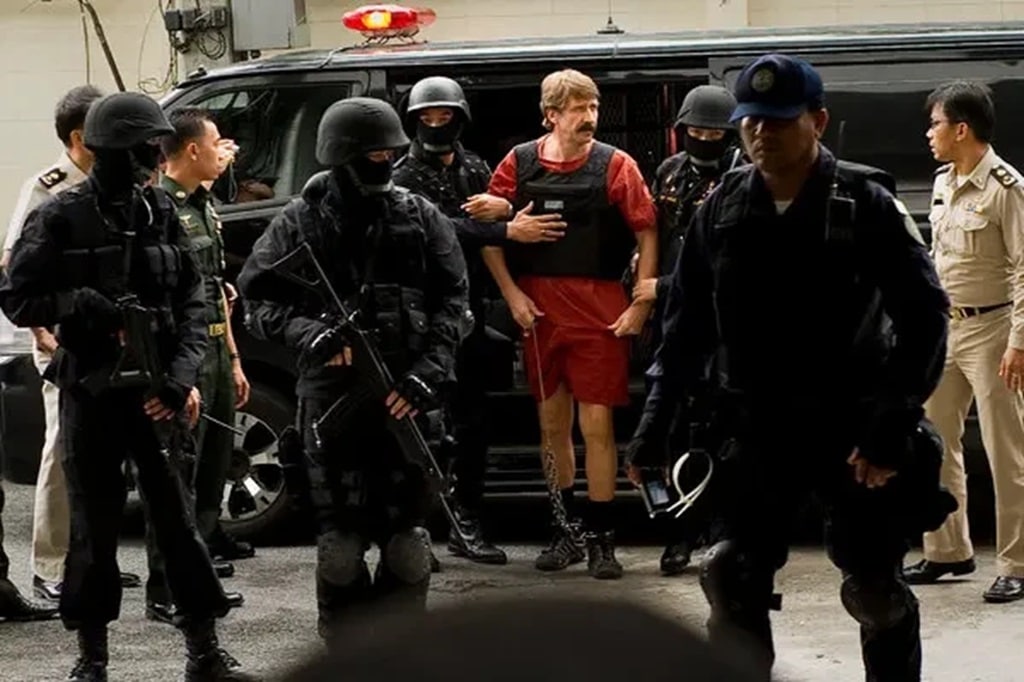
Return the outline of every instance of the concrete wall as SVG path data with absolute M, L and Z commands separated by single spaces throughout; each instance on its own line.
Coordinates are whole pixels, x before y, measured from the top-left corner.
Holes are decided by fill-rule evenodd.
M 65 90 L 89 80 L 111 91 L 115 84 L 90 26 L 90 48 L 86 50 L 78 4 L 75 0 L 0 0 L 0 94 L 0 147 L 6 151 L 0 159 L 0 231 L 5 226 L 22 180 L 46 167 L 61 151 L 52 129 L 52 107 Z M 612 0 L 615 24 L 632 33 L 705 27 L 782 26 L 869 22 L 968 21 L 1024 19 L 1024 0 L 888 0 L 715 0 Z M 605 24 L 609 13 L 607 0 L 420 0 L 406 4 L 431 6 L 437 13 L 437 22 L 424 30 L 422 37 L 434 41 L 516 36 L 590 34 Z M 157 0 L 91 0 L 103 22 L 105 31 L 127 87 L 157 93 L 168 70 L 168 47 Z M 331 47 L 359 42 L 362 38 L 341 26 L 342 13 L 366 2 L 347 0 L 306 0 L 313 47 Z

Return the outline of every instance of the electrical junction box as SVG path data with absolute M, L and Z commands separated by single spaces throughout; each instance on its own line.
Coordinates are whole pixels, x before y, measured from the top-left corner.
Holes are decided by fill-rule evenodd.
M 305 0 L 231 0 L 231 7 L 233 47 L 234 51 L 266 50 L 310 47 L 310 30 L 308 25 Z

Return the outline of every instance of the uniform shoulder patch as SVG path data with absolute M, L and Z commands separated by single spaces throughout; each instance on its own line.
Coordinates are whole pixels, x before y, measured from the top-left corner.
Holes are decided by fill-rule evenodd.
M 919 229 L 917 224 L 912 215 L 903 202 L 893 197 L 893 201 L 898 213 L 900 214 L 904 228 L 914 241 L 925 247 L 926 243 Z
M 1000 165 L 995 167 L 991 170 L 991 174 L 1003 187 L 1008 188 L 1018 183 L 1018 176 L 1005 166 Z
M 58 167 L 50 170 L 40 176 L 39 181 L 42 186 L 48 190 L 53 188 L 67 178 L 68 174 L 63 170 Z

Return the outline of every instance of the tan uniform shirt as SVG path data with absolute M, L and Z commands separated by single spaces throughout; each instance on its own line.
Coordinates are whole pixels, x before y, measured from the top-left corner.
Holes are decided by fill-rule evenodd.
M 955 307 L 980 307 L 1012 302 L 1010 346 L 1024 350 L 1024 178 L 990 148 L 975 169 L 967 177 L 959 178 L 951 164 L 937 170 L 933 189 L 930 217 L 933 233 L 932 253 L 941 282 Z
M 26 217 L 32 210 L 40 205 L 48 198 L 85 180 L 87 175 L 77 167 L 68 154 L 64 151 L 58 159 L 54 166 L 26 181 L 22 187 L 4 239 L 3 252 L 9 252 L 21 234 Z

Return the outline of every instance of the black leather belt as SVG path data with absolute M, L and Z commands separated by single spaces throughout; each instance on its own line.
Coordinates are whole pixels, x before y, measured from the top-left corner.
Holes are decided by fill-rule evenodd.
M 1011 305 L 1011 301 L 994 305 L 977 307 L 951 307 L 950 312 L 950 317 L 955 320 L 962 320 L 1006 307 Z

